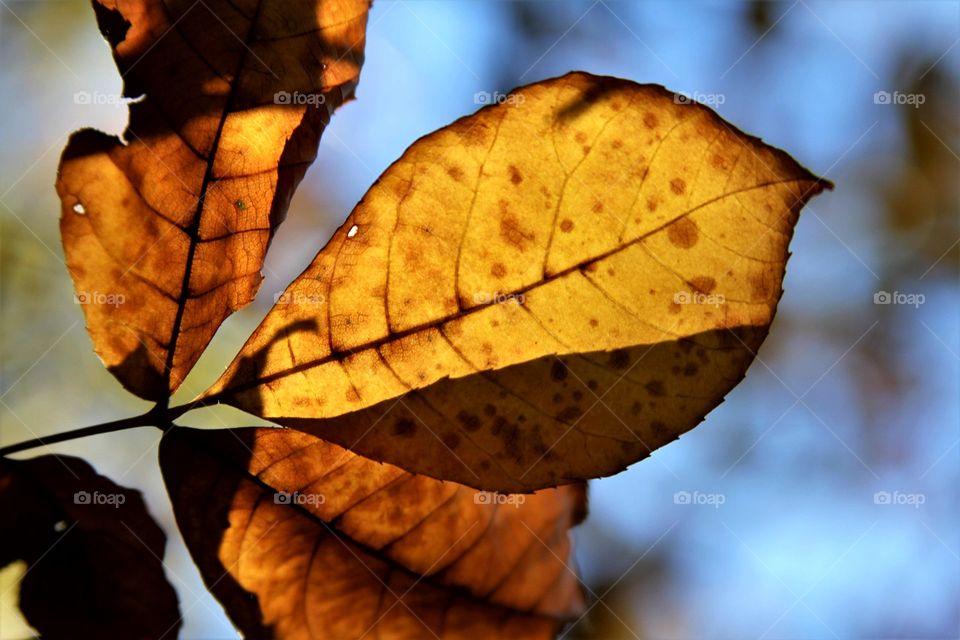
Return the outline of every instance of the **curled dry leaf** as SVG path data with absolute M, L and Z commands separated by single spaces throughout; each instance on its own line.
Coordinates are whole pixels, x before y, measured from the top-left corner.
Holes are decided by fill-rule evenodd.
M 93 0 L 100 28 L 111 45 L 129 102 L 130 121 L 122 140 L 88 128 L 74 133 L 63 153 L 56 187 L 62 203 L 61 232 L 68 266 L 98 355 L 128 389 L 147 399 L 164 399 L 178 387 L 226 316 L 252 301 L 261 281 L 260 269 L 274 230 L 283 221 L 292 194 L 316 153 L 320 135 L 334 109 L 352 96 L 362 62 L 368 0 L 209 0 L 203 1 Z
M 802 205 L 830 184 L 813 176 L 784 153 L 738 131 L 706 107 L 681 101 L 661 87 L 577 73 L 516 89 L 511 99 L 462 119 L 416 142 L 383 174 L 312 264 L 288 289 L 205 399 L 223 402 L 415 472 L 490 490 L 524 491 L 615 473 L 695 426 L 740 381 L 769 328 L 780 294 L 790 238 Z
M 0 459 L 0 518 L 4 523 L 0 537 L 0 567 L 20 559 L 29 566 L 20 584 L 19 605 L 27 621 L 45 638 L 175 638 L 181 622 L 176 593 L 165 577 L 162 562 L 166 537 L 147 511 L 140 492 L 118 485 L 100 475 L 85 461 L 73 457 L 48 455 L 24 461 Z
M 247 637 L 331 639 L 510 638 L 550 638 L 562 623 L 580 612 L 583 604 L 578 582 L 571 569 L 569 529 L 585 515 L 585 487 L 576 485 L 516 496 L 482 494 L 463 486 L 414 475 L 392 466 L 379 464 L 306 434 L 284 429 L 195 430 L 176 428 L 166 435 L 161 446 L 161 466 L 181 532 L 211 591 L 224 605 L 229 616 Z

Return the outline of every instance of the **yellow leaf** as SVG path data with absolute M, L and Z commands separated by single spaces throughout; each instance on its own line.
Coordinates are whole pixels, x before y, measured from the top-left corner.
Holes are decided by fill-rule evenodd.
M 790 238 L 802 205 L 830 184 L 813 176 L 784 153 L 738 131 L 706 107 L 679 99 L 661 87 L 577 73 L 520 88 L 507 99 L 417 141 L 385 172 L 306 271 L 291 285 L 204 400 L 223 402 L 412 471 L 489 490 L 524 491 L 615 473 L 695 426 L 740 381 L 769 328 L 780 294 Z
M 208 586 L 246 637 L 335 639 L 360 638 L 551 638 L 562 623 L 580 613 L 584 603 L 571 563 L 568 530 L 585 515 L 585 488 L 581 485 L 550 489 L 531 495 L 492 495 L 381 465 L 309 435 L 285 429 L 192 430 L 176 427 L 164 437 L 159 458 L 178 524 Z
M 353 95 L 362 61 L 368 0 L 313 1 L 290 3 L 218 0 L 194 3 L 166 3 L 149 0 L 95 0 L 94 5 L 101 30 L 110 42 L 129 102 L 130 122 L 122 140 L 88 128 L 74 133 L 63 154 L 56 187 L 62 203 L 61 230 L 66 258 L 96 351 L 106 365 L 130 391 L 149 399 L 165 399 L 179 386 L 225 317 L 252 301 L 261 280 L 260 269 L 273 232 L 283 220 L 293 192 L 316 153 L 320 135 L 334 109 Z M 98 104 L 100 95 L 80 92 L 78 101 Z

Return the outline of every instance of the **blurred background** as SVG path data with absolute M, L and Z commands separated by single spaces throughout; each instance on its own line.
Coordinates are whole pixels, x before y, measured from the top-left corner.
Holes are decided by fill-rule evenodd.
M 415 139 L 477 109 L 477 97 L 578 69 L 660 84 L 708 103 L 733 124 L 789 152 L 811 170 L 837 183 L 836 191 L 817 197 L 799 218 L 778 318 L 746 380 L 694 432 L 616 477 L 591 482 L 591 517 L 576 531 L 577 563 L 593 605 L 566 638 L 960 638 L 960 296 L 958 292 L 960 133 L 957 105 L 960 64 L 960 2 L 768 2 L 464 1 L 377 0 L 370 16 L 366 62 L 356 100 L 338 112 L 274 242 L 258 302 L 228 320 L 178 396 L 191 397 L 215 379 L 288 282 L 302 270 L 378 175 Z M 0 252 L 0 445 L 142 412 L 148 406 L 124 391 L 93 354 L 63 261 L 58 232 L 59 203 L 53 188 L 58 157 L 70 132 L 85 125 L 119 135 L 127 122 L 123 104 L 75 104 L 75 93 L 120 94 L 120 80 L 87 2 L 79 0 L 0 0 L 0 222 L 3 231 Z M 58 445 L 49 450 L 85 457 L 116 482 L 140 488 L 168 536 L 167 568 L 186 615 L 182 638 L 237 638 L 220 607 L 207 593 L 177 534 L 156 463 L 157 430 L 146 428 Z M 22 565 L 3 570 L 0 637 L 28 636 L 15 606 L 15 587 Z M 258 423 L 227 409 L 192 413 L 186 423 L 212 427 Z

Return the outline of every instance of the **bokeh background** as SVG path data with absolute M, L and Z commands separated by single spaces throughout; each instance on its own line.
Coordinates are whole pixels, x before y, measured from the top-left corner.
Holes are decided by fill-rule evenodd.
M 799 161 L 838 185 L 806 208 L 798 225 L 778 318 L 746 380 L 694 432 L 616 477 L 592 482 L 590 519 L 576 531 L 577 564 L 592 600 L 591 611 L 565 634 L 569 638 L 960 638 L 960 443 L 958 244 L 960 3 L 915 1 L 753 2 L 606 2 L 377 0 L 370 17 L 367 56 L 357 100 L 338 111 L 268 257 L 259 301 L 227 321 L 179 395 L 192 396 L 216 377 L 288 282 L 301 271 L 378 175 L 415 139 L 479 108 L 474 97 L 579 69 L 665 85 L 708 101 L 730 122 L 793 154 Z M 127 119 L 123 104 L 75 104 L 75 93 L 119 94 L 121 83 L 87 2 L 80 0 L 0 0 L 0 220 L 1 228 L 0 443 L 5 444 L 140 412 L 147 406 L 124 392 L 93 354 L 64 266 L 58 234 L 59 203 L 53 188 L 58 157 L 70 131 L 88 125 L 119 135 Z M 207 593 L 178 536 L 156 463 L 157 430 L 146 428 L 54 446 L 49 450 L 86 457 L 117 482 L 138 487 L 169 536 L 167 566 L 185 613 L 184 638 L 237 638 L 220 607 Z M 3 570 L 0 637 L 29 636 L 15 607 L 16 581 L 24 566 Z M 182 421 L 201 426 L 258 424 L 238 412 L 204 410 Z M 875 304 L 875 293 L 911 294 L 923 304 Z M 678 504 L 677 492 L 689 492 L 691 504 Z

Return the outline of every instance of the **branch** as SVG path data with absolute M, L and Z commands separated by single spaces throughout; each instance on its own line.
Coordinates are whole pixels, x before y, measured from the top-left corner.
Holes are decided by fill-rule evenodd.
M 0 456 L 5 456 L 34 448 L 72 440 L 85 437 L 120 431 L 145 426 L 154 426 L 164 431 L 173 426 L 173 420 L 193 409 L 205 406 L 206 402 L 198 401 L 171 408 L 158 405 L 149 411 L 141 415 L 76 429 L 15 444 L 0 448 Z

